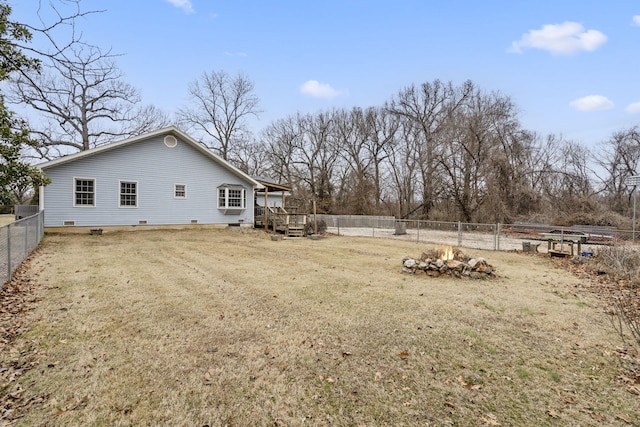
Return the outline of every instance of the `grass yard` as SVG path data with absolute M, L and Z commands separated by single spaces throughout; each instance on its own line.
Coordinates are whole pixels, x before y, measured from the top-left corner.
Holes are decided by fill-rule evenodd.
M 628 425 L 640 423 L 640 398 L 617 383 L 621 362 L 615 350 L 621 343 L 594 295 L 577 291 L 578 278 L 555 266 L 548 257 L 464 249 L 467 255 L 485 257 L 497 270 L 498 280 L 474 281 L 401 274 L 401 256 L 418 256 L 428 245 L 384 239 L 348 237 L 271 241 L 267 234 L 258 231 L 190 230 L 81 235 L 47 235 L 27 271 L 37 282 L 37 297 L 28 331 L 19 338 L 22 346 L 38 349 L 39 364 L 19 378 L 24 397 L 39 395 L 45 398 L 16 421 L 16 425 L 193 426 L 373 426 L 454 425 L 461 426 Z M 2 354 L 0 366 L 6 366 L 16 354 Z
M 15 221 L 15 215 L 11 214 L 1 214 L 0 217 L 0 226 L 3 226 L 11 223 Z

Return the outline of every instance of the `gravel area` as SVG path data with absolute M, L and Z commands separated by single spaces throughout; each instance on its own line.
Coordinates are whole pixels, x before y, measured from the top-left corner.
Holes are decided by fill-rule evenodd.
M 407 230 L 407 234 L 401 235 L 395 235 L 395 230 L 391 229 L 355 228 L 349 228 L 341 227 L 338 234 L 338 227 L 328 227 L 327 232 L 344 236 L 354 236 L 388 238 L 393 239 L 414 241 L 424 243 L 438 244 L 455 246 L 459 245 L 458 232 L 433 230 Z M 493 234 L 475 232 L 471 233 L 467 232 L 462 234 L 461 247 L 490 250 L 523 250 L 523 242 L 531 242 L 531 244 L 539 244 L 538 248 L 538 252 L 547 253 L 547 242 L 543 240 L 532 239 L 525 236 L 509 236 L 501 233 L 498 240 Z M 593 245 L 586 244 L 581 246 L 583 251 L 592 249 Z

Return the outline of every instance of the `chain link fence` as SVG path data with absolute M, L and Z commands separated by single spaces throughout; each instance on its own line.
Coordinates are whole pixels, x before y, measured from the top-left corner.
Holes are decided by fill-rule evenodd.
M 522 240 L 513 241 L 501 234 L 501 224 L 491 224 L 469 223 L 437 221 L 399 220 L 391 216 L 328 215 L 317 215 L 318 220 L 323 220 L 327 226 L 327 231 L 339 235 L 385 237 L 427 243 L 436 243 L 454 246 L 496 250 L 522 248 Z M 509 247 L 501 248 L 501 244 L 508 244 Z
M 623 242 L 640 240 L 640 231 L 620 230 L 610 227 L 580 226 L 564 227 L 538 223 L 490 224 L 397 219 L 391 216 L 331 215 L 317 215 L 318 220 L 322 220 L 326 223 L 328 232 L 340 235 L 384 237 L 414 241 L 420 243 L 429 243 L 490 250 L 508 250 L 529 248 L 535 245 L 535 250 L 544 251 L 548 249 L 548 242 L 567 236 L 567 241 L 577 239 L 588 245 L 609 245 Z
M 40 211 L 34 215 L 16 221 L 4 226 L 0 227 L 0 283 L 5 283 L 10 281 L 14 272 L 39 244 L 44 234 L 44 211 Z

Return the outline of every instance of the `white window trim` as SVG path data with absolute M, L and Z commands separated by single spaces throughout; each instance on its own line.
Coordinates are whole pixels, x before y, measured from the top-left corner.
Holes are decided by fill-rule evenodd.
M 118 207 L 122 209 L 137 209 L 139 206 L 139 196 L 140 194 L 138 181 L 132 180 L 127 180 L 123 179 L 118 181 L 117 198 Z M 121 189 L 122 183 L 134 183 L 136 186 L 136 192 L 135 196 L 136 204 L 135 206 L 127 205 L 121 205 L 121 194 L 122 196 Z
M 237 210 L 237 211 L 246 209 L 246 188 L 240 185 L 222 185 L 217 188 L 217 203 L 218 209 L 225 210 L 225 211 L 232 210 Z M 229 190 L 242 190 L 242 207 L 231 207 L 227 206 L 229 198 Z M 220 190 L 225 190 L 225 194 L 224 198 L 220 198 Z M 224 201 L 225 205 L 221 205 L 221 201 L 225 200 Z
M 72 199 L 73 207 L 84 208 L 95 208 L 97 204 L 97 186 L 95 178 L 79 177 L 73 177 L 72 184 Z M 77 180 L 93 181 L 93 205 L 76 204 L 76 184 Z
M 164 143 L 167 147 L 171 148 L 175 148 L 177 145 L 177 139 L 175 136 L 171 135 L 166 135 L 164 138 Z
M 187 197 L 187 186 L 186 184 L 176 183 L 174 185 L 174 199 L 186 199 Z M 184 196 L 177 196 L 176 194 L 177 190 L 177 186 L 183 186 L 184 188 Z

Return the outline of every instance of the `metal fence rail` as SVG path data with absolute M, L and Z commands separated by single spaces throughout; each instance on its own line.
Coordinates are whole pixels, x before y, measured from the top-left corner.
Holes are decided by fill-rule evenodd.
M 34 215 L 14 222 L 4 226 L 0 227 L 0 290 L 3 286 L 3 283 L 10 281 L 14 272 L 39 244 L 44 234 L 44 211 L 40 211 Z
M 415 241 L 416 242 L 442 244 L 473 248 L 495 250 L 509 250 L 522 248 L 530 242 L 539 245 L 542 251 L 544 246 L 537 243 L 547 240 L 547 233 L 563 233 L 569 235 L 581 234 L 589 245 L 609 245 L 628 241 L 635 242 L 640 239 L 640 233 L 629 230 L 620 230 L 613 227 L 600 227 L 581 225 L 566 227 L 535 223 L 491 224 L 396 219 L 392 217 L 345 215 L 318 215 L 318 220 L 325 221 L 328 231 L 340 235 L 384 237 Z
M 395 226 L 396 218 L 392 216 L 380 216 L 358 215 L 340 215 L 318 214 L 317 217 L 318 221 L 322 220 L 326 222 L 327 227 L 364 228 L 370 228 L 393 229 Z
M 415 241 L 420 243 L 438 243 L 455 246 L 495 250 L 501 250 L 501 242 L 508 240 L 506 236 L 501 236 L 501 224 L 487 224 L 435 221 L 406 220 L 402 219 L 398 220 L 393 217 L 322 215 L 318 215 L 318 220 L 324 220 L 328 231 L 340 235 L 384 237 Z M 512 249 L 514 245 L 522 247 L 522 240 L 515 242 L 510 242 L 510 246 L 504 249 Z

